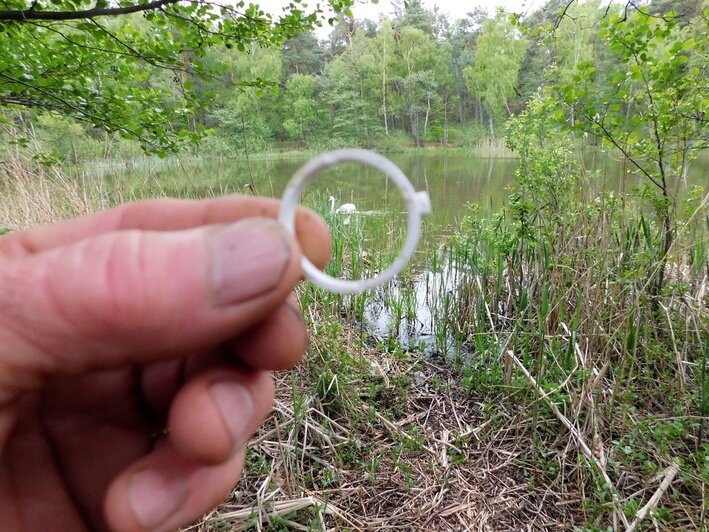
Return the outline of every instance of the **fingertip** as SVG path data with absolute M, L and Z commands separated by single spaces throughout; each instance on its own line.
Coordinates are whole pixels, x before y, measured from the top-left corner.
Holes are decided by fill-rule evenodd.
M 193 523 L 202 515 L 222 502 L 238 480 L 243 467 L 245 450 L 241 449 L 226 461 L 217 465 L 205 465 L 197 463 L 182 454 L 167 442 L 154 451 L 138 460 L 120 474 L 109 487 L 104 500 L 104 516 L 108 528 L 119 532 L 166 531 L 175 530 Z
M 320 269 L 324 268 L 330 258 L 332 245 L 330 231 L 328 226 L 322 218 L 314 211 L 305 207 L 299 207 L 297 212 L 296 221 L 296 231 L 297 239 L 303 253 L 316 267 Z
M 260 371 L 225 369 L 214 369 L 200 375 L 185 385 L 175 398 L 169 413 L 168 422 L 169 439 L 178 450 L 195 461 L 206 464 L 216 464 L 226 460 L 245 445 L 250 437 L 270 410 L 274 395 L 274 387 L 270 374 Z
M 296 296 L 292 295 L 266 319 L 242 335 L 232 343 L 235 356 L 250 367 L 266 370 L 277 371 L 288 369 L 298 364 L 307 348 L 308 336 L 305 324 Z
M 301 275 L 300 258 L 300 248 L 293 237 L 278 223 L 268 218 L 254 218 L 232 224 L 223 225 L 206 232 L 210 267 L 210 285 L 213 299 L 217 306 L 226 307 L 250 302 L 256 300 L 264 300 L 269 296 L 276 295 L 276 300 L 282 300 L 289 294 Z

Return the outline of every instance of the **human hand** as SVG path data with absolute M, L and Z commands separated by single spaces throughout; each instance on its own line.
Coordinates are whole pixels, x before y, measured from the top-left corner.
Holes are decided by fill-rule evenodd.
M 271 408 L 274 387 L 268 370 L 289 368 L 299 360 L 307 343 L 305 327 L 291 291 L 301 277 L 300 250 L 321 268 L 329 257 L 330 243 L 326 226 L 311 212 L 300 209 L 296 223 L 298 243 L 276 223 L 277 201 L 234 197 L 201 201 L 159 200 L 130 204 L 105 212 L 0 238 L 0 521 L 2 530 L 169 530 L 191 523 L 223 500 L 238 479 L 243 465 L 245 443 Z

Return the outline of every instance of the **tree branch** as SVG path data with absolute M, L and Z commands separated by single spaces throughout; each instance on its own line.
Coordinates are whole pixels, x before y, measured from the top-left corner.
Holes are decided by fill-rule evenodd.
M 140 139 L 144 137 L 131 129 L 112 122 L 104 117 L 98 117 L 94 115 L 89 111 L 81 108 L 64 99 L 52 92 L 30 85 L 25 82 L 3 74 L 0 77 L 5 78 L 8 82 L 19 84 L 36 91 L 50 100 L 55 101 L 61 107 L 67 108 L 74 112 L 74 117 L 81 121 L 94 124 L 99 123 L 105 124 L 113 128 L 117 131 L 125 131 Z M 12 98 L 1 97 L 0 102 L 13 103 L 26 106 L 22 99 L 18 98 L 13 102 Z M 50 105 L 44 104 L 41 102 L 34 102 L 36 106 L 49 110 L 59 110 Z M 154 146 L 154 144 L 146 140 L 142 140 L 147 143 Z
M 639 163 L 629 153 L 607 129 L 601 119 L 589 116 L 585 113 L 582 113 L 582 116 L 595 125 L 603 131 L 603 135 L 596 135 L 610 141 L 623 155 L 627 159 L 660 190 L 663 190 L 662 185 Z M 592 130 L 591 133 L 595 133 Z
M 129 47 L 127 52 L 119 49 L 113 50 L 97 46 L 93 46 L 75 41 L 66 34 L 56 28 L 55 25 L 47 25 L 34 22 L 29 22 L 39 28 L 44 29 L 57 35 L 69 44 L 79 48 L 101 53 L 112 56 L 124 58 L 135 58 L 136 56 L 153 66 L 160 69 L 186 73 L 191 75 L 195 75 L 195 71 L 182 65 L 179 61 L 175 61 L 163 63 L 156 59 L 145 56 Z M 120 45 L 126 48 L 121 41 Z M 108 37 L 113 38 L 112 33 Z M 65 27 L 72 27 L 69 24 Z M 104 32 L 106 31 L 101 27 Z
M 554 31 L 558 29 L 563 19 L 567 16 L 568 16 L 568 12 L 571 7 L 576 1 L 577 0 L 570 0 L 559 15 L 554 25 Z
M 96 17 L 125 15 L 139 12 L 155 10 L 164 6 L 178 3 L 181 0 L 155 0 L 151 2 L 131 6 L 111 8 L 101 8 L 95 7 L 91 9 L 78 11 L 36 11 L 33 6 L 26 10 L 0 11 L 0 21 L 46 20 L 55 21 L 83 19 L 92 19 Z

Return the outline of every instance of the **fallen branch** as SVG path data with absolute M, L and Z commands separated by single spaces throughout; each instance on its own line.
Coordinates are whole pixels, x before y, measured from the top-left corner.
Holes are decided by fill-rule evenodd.
M 660 485 L 646 505 L 637 512 L 634 520 L 627 529 L 627 532 L 634 532 L 639 524 L 645 519 L 650 512 L 656 509 L 661 499 L 669 488 L 675 477 L 679 471 L 679 467 L 677 463 L 674 463 L 666 469 L 664 477 Z

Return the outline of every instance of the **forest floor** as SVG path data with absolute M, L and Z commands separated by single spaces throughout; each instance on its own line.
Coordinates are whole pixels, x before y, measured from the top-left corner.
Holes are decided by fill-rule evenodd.
M 244 476 L 227 501 L 190 530 L 455 530 L 572 529 L 572 524 L 585 521 L 581 513 L 582 492 L 571 484 L 563 486 L 563 493 L 545 483 L 545 472 L 519 466 L 530 447 L 522 436 L 524 421 L 462 388 L 460 376 L 446 362 L 429 360 L 418 354 L 367 346 L 350 330 L 332 321 L 319 324 L 305 362 L 293 371 L 278 375 L 275 409 L 250 444 Z

